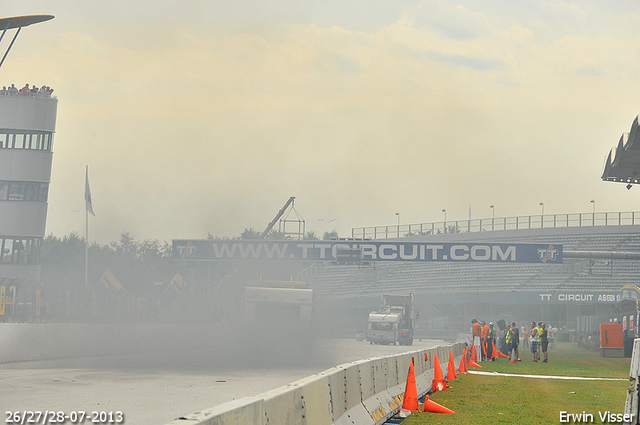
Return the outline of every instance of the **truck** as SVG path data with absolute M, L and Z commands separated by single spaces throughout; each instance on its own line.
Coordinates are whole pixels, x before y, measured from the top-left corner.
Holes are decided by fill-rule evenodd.
M 246 283 L 243 291 L 241 312 L 242 316 L 241 322 L 243 329 L 243 335 L 262 348 L 277 348 L 286 351 L 296 348 L 306 352 L 312 349 L 313 339 L 313 291 L 304 282 L 288 281 L 253 281 Z
M 313 303 L 313 290 L 308 288 L 304 282 L 286 281 L 256 281 L 247 283 L 244 290 L 242 308 L 244 325 L 251 328 L 260 327 L 274 327 L 278 328 L 307 330 L 311 327 Z
M 366 336 L 370 344 L 413 345 L 414 331 L 418 317 L 418 312 L 414 310 L 412 305 L 413 297 L 411 294 L 407 295 L 394 295 L 384 294 L 382 297 L 383 304 L 379 307 L 378 311 L 374 311 L 369 314 L 369 318 Z

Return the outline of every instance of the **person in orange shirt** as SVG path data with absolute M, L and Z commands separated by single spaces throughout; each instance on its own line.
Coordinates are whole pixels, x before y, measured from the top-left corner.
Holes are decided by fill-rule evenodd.
M 487 361 L 488 347 L 488 339 L 490 335 L 490 331 L 489 327 L 484 320 L 481 323 L 482 328 L 481 333 L 481 339 L 482 349 L 483 347 L 481 358 L 482 356 L 482 361 Z
M 481 356 L 482 351 L 481 344 L 481 338 L 482 326 L 479 324 L 475 318 L 471 320 L 472 325 L 473 323 L 472 329 L 473 343 L 476 347 L 476 352 L 480 354 L 480 358 Z
M 474 318 L 471 322 L 473 324 L 472 329 L 472 334 L 475 340 L 475 337 L 480 337 L 481 335 L 482 327 L 480 323 Z

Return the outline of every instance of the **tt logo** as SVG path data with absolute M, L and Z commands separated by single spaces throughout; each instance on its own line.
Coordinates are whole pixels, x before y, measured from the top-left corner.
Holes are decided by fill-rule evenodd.
M 187 245 L 180 245 L 176 247 L 176 248 L 181 259 L 183 259 L 183 260 L 188 257 L 194 257 L 197 249 L 198 248 L 191 243 L 193 242 L 188 242 Z
M 550 261 L 552 262 L 556 260 L 558 252 L 556 248 L 555 250 L 553 245 L 549 245 L 546 249 L 538 249 L 537 251 L 540 258 L 543 263 Z

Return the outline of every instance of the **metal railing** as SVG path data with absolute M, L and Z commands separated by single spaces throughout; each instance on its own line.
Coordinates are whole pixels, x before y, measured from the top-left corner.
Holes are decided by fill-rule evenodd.
M 585 213 L 563 214 L 521 216 L 513 217 L 489 218 L 426 223 L 363 227 L 352 228 L 352 238 L 378 239 L 440 234 L 491 231 L 568 227 L 605 226 L 634 225 L 640 225 L 640 212 L 603 212 L 599 213 Z

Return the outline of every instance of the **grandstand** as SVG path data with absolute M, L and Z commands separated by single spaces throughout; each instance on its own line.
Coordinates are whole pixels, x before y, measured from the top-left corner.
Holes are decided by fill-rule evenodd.
M 603 173 L 601 178 L 605 181 L 623 183 L 627 184 L 627 189 L 631 189 L 634 184 L 640 183 L 640 158 L 637 153 L 640 149 L 640 127 L 639 120 L 640 116 L 637 116 L 632 123 L 629 133 L 623 133 L 616 148 L 611 149 L 606 159 Z
M 320 305 L 354 309 L 360 314 L 367 309 L 377 308 L 382 293 L 413 293 L 417 303 L 430 315 L 445 316 L 460 326 L 469 316 L 484 315 L 488 318 L 493 312 L 500 311 L 513 320 L 527 320 L 547 314 L 567 322 L 575 315 L 615 308 L 620 299 L 619 295 L 622 287 L 640 287 L 640 260 L 606 258 L 602 254 L 600 258 L 565 258 L 562 264 L 533 264 L 418 262 L 377 262 L 367 266 L 314 264 L 299 275 L 298 279 L 306 281 L 314 290 Z M 564 251 L 597 252 L 627 252 L 640 253 L 640 225 L 635 213 L 624 213 L 634 217 L 634 225 L 624 220 L 605 220 L 606 225 L 596 225 L 596 218 L 580 220 L 583 225 L 566 226 L 564 220 L 557 220 L 555 226 L 509 229 L 469 232 L 427 234 L 387 240 L 436 243 L 467 242 L 533 243 L 562 245 Z M 624 292 L 630 298 L 639 298 L 637 289 Z M 622 217 L 623 213 L 607 213 L 608 216 Z M 567 297 L 562 294 L 576 294 L 582 297 Z

